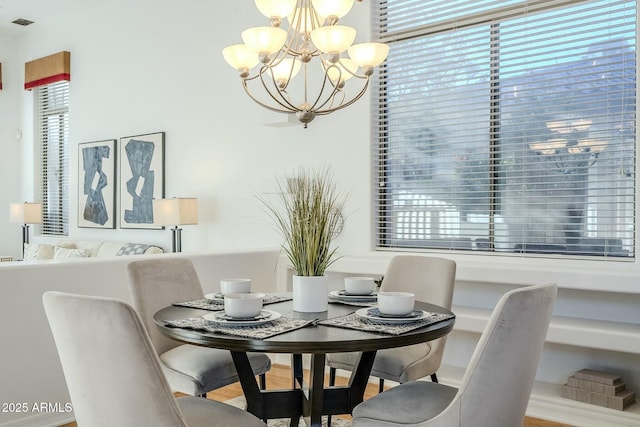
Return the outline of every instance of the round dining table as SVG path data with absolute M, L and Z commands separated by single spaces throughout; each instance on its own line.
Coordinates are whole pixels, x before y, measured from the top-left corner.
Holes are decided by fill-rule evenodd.
M 263 339 L 248 338 L 226 334 L 170 326 L 167 322 L 185 318 L 200 317 L 211 312 L 205 310 L 172 305 L 159 310 L 154 317 L 155 323 L 162 333 L 174 339 L 187 343 L 230 350 L 247 403 L 247 411 L 262 419 L 291 418 L 291 426 L 298 426 L 300 417 L 304 418 L 306 425 L 310 427 L 321 426 L 321 415 L 351 414 L 353 408 L 362 401 L 377 350 L 400 347 L 434 340 L 447 334 L 453 329 L 455 319 L 450 311 L 443 307 L 416 301 L 415 309 L 448 314 L 452 318 L 397 335 L 393 335 L 317 324 L 320 321 L 350 314 L 362 307 L 338 303 L 330 303 L 327 312 L 305 313 L 294 311 L 292 300 L 266 305 L 265 309 L 280 313 L 283 317 L 313 320 L 308 326 Z M 293 388 L 286 390 L 263 390 L 259 387 L 248 360 L 246 352 L 286 353 L 292 355 Z M 346 386 L 324 387 L 326 353 L 360 352 L 360 359 Z M 310 370 L 307 383 L 303 377 L 302 354 L 310 354 Z

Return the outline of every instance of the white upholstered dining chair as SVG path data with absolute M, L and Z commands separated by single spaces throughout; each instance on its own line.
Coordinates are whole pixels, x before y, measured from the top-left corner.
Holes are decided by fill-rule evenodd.
M 135 310 L 125 302 L 110 298 L 76 295 L 57 292 L 46 292 L 43 297 L 43 303 L 59 354 L 78 426 L 105 427 L 139 427 L 143 426 L 166 427 L 242 426 L 247 427 L 266 426 L 252 415 L 242 410 L 223 403 L 191 396 L 174 398 L 147 332 Z
M 434 304 L 451 309 L 455 279 L 456 265 L 453 260 L 438 257 L 424 256 L 400 255 L 392 258 L 385 273 L 381 287 L 381 291 L 402 291 L 414 293 L 417 300 Z M 422 378 L 426 376 L 431 376 L 432 381 L 437 382 L 436 372 L 440 365 L 446 341 L 446 336 L 430 342 L 399 348 L 381 350 L 377 352 L 373 367 L 370 375 L 379 378 L 379 388 L 382 392 L 385 379 L 403 383 Z M 359 356 L 359 353 L 332 353 L 327 356 L 327 363 L 330 368 L 330 386 L 335 383 L 336 369 L 353 370 Z
M 153 320 L 154 313 L 173 303 L 204 298 L 204 294 L 196 271 L 191 260 L 180 258 L 164 258 L 162 259 L 147 259 L 130 262 L 127 266 L 130 293 L 133 305 L 140 315 L 147 329 L 154 347 L 159 355 L 165 374 L 172 390 L 196 396 L 204 396 L 208 392 L 238 381 L 237 372 L 229 351 L 182 343 L 167 337 L 159 331 Z M 265 389 L 265 374 L 271 367 L 271 362 L 268 356 L 262 353 L 249 353 L 248 357 L 255 374 L 260 376 L 261 387 Z
M 525 416 L 526 410 L 546 336 L 557 291 L 556 284 L 547 283 L 511 290 L 501 297 L 489 319 L 469 363 L 459 389 L 436 383 L 424 381 L 417 381 L 399 385 L 356 406 L 353 411 L 353 427 L 409 426 L 416 427 L 460 427 L 464 426 L 521 427 Z

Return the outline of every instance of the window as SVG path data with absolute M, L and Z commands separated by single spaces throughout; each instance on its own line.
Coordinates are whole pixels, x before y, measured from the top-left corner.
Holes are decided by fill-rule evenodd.
M 36 115 L 37 167 L 36 172 L 40 176 L 36 176 L 37 194 L 42 201 L 43 215 L 43 222 L 40 229 L 42 234 L 64 236 L 68 235 L 69 213 L 68 139 L 69 131 L 68 103 L 69 99 L 69 81 L 56 83 L 39 87 L 34 90 Z
M 436 248 L 489 252 L 630 258 L 634 256 L 635 217 L 636 1 L 570 1 L 379 0 L 373 23 L 380 39 L 391 46 L 390 54 L 374 85 L 373 133 L 377 143 L 374 158 L 377 181 L 375 199 L 377 248 Z

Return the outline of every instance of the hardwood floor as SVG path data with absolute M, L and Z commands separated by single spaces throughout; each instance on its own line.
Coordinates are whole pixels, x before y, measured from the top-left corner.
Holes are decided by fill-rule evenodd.
M 292 383 L 289 366 L 283 365 L 275 364 L 267 374 L 267 389 L 285 389 L 290 388 Z M 242 395 L 240 384 L 236 383 L 208 393 L 207 398 L 223 402 Z M 573 427 L 568 425 L 527 417 L 522 427 Z M 377 394 L 377 384 L 369 384 L 365 393 L 365 400 Z M 347 383 L 347 378 L 341 377 L 336 378 L 336 385 L 343 385 Z M 59 427 L 76 427 L 76 423 L 71 423 Z M 339 418 L 350 419 L 348 415 L 341 416 Z M 328 384 L 328 379 L 326 379 L 326 384 Z

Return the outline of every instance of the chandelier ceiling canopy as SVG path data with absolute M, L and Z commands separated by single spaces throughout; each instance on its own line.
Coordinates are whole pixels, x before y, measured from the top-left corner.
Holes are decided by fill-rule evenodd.
M 351 9 L 355 0 L 254 0 L 260 12 L 270 19 L 270 26 L 253 27 L 242 32 L 241 36 L 244 43 L 228 46 L 222 52 L 227 63 L 237 70 L 246 93 L 258 104 L 272 111 L 294 114 L 305 127 L 318 115 L 324 115 L 353 104 L 365 93 L 374 68 L 386 60 L 389 48 L 386 44 L 373 42 L 353 44 L 356 38 L 356 29 L 338 23 Z

